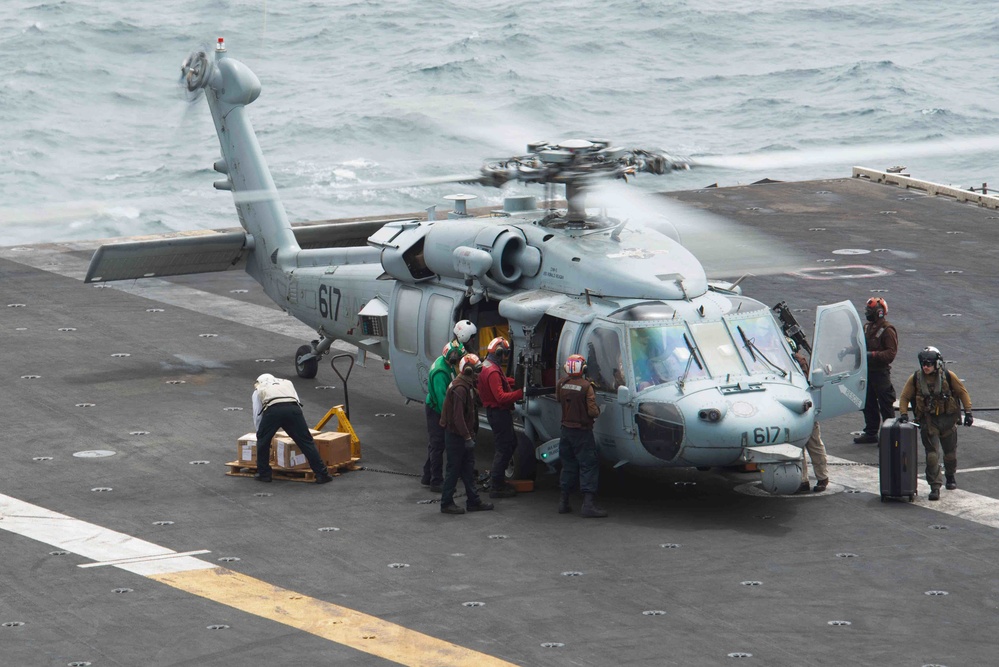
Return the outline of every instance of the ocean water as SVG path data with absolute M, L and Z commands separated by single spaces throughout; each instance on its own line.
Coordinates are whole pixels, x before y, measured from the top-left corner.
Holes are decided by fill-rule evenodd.
M 976 139 L 999 134 L 999 74 L 996 69 L 998 15 L 988 3 L 959 0 L 943 5 L 925 0 L 879 2 L 740 0 L 579 0 L 458 2 L 274 0 L 164 0 L 158 3 L 126 3 L 103 0 L 3 0 L 0 14 L 0 245 L 146 234 L 237 225 L 230 194 L 212 189 L 218 146 L 206 104 L 187 101 L 177 85 L 180 64 L 190 50 L 224 36 L 230 56 L 244 61 L 262 81 L 262 95 L 248 110 L 292 221 L 419 211 L 460 190 L 480 196 L 472 205 L 500 202 L 503 192 L 460 185 L 374 187 L 379 184 L 475 172 L 483 159 L 518 154 L 530 139 L 607 138 L 622 146 L 659 148 L 689 156 L 725 156 L 794 151 L 799 164 L 725 169 L 707 167 L 665 177 L 639 176 L 640 189 L 671 190 L 752 182 L 764 177 L 791 180 L 848 176 L 853 163 L 881 169 L 903 163 L 915 177 L 966 187 L 999 181 L 994 142 Z M 919 154 L 926 141 L 938 147 L 928 155 Z

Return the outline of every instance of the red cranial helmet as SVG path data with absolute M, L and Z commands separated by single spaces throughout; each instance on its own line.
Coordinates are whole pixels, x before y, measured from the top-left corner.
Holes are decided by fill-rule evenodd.
M 563 368 L 568 375 L 572 377 L 581 377 L 584 373 L 586 369 L 586 362 L 584 356 L 577 354 L 573 354 L 568 357 Z
M 867 312 L 874 315 L 879 319 L 885 317 L 888 311 L 888 307 L 886 301 L 880 297 L 871 297 L 866 304 L 866 308 Z

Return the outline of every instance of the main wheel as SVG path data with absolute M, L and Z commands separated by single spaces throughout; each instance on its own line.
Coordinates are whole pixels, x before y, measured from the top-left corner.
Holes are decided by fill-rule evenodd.
M 512 476 L 516 479 L 531 480 L 535 479 L 536 474 L 537 462 L 534 444 L 524 433 L 517 432 L 517 443 L 512 462 Z
M 318 358 L 313 358 L 303 361 L 303 357 L 313 351 L 310 345 L 302 345 L 297 349 L 295 359 L 297 375 L 301 378 L 308 379 L 316 378 L 318 371 Z

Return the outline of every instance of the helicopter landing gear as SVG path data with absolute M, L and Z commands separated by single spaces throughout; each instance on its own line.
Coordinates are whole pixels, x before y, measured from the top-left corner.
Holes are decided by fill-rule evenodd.
M 534 444 L 528 436 L 521 432 L 517 432 L 517 443 L 514 451 L 514 455 L 506 472 L 506 477 L 509 479 L 534 480 L 536 475 L 537 461 L 535 454 L 535 448 Z
M 318 369 L 319 359 L 326 354 L 334 341 L 334 338 L 325 335 L 321 340 L 314 340 L 308 345 L 303 345 L 298 348 L 296 352 L 295 359 L 296 370 L 298 377 L 305 379 L 311 379 L 317 377 Z M 319 334 L 323 334 L 322 329 Z
M 297 349 L 295 359 L 296 369 L 298 377 L 306 379 L 311 379 L 316 377 L 318 372 L 318 357 L 312 353 L 312 347 L 309 345 L 302 345 Z

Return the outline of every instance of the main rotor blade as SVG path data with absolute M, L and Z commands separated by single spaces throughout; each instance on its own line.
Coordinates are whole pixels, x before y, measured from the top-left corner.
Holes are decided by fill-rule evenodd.
M 715 214 L 681 203 L 663 194 L 649 194 L 620 182 L 604 182 L 587 189 L 587 206 L 602 206 L 608 208 L 608 214 L 628 221 L 629 227 L 645 227 L 659 232 L 679 242 L 697 257 L 709 278 L 738 278 L 745 275 L 770 275 L 799 269 L 809 262 L 805 255 L 765 234 Z
M 912 158 L 975 152 L 999 152 L 999 136 L 975 137 L 934 140 L 904 144 L 896 143 L 870 144 L 851 146 L 837 146 L 809 148 L 797 151 L 778 151 L 733 155 L 706 156 L 694 158 L 692 162 L 695 166 L 757 171 L 762 170 L 839 163 L 858 164 L 862 161 L 879 160 L 897 161 Z
M 336 184 L 331 186 L 332 190 L 347 191 L 371 191 L 395 189 L 453 183 L 472 184 L 481 184 L 481 174 L 456 174 L 420 179 L 389 181 L 374 183 L 366 183 Z

